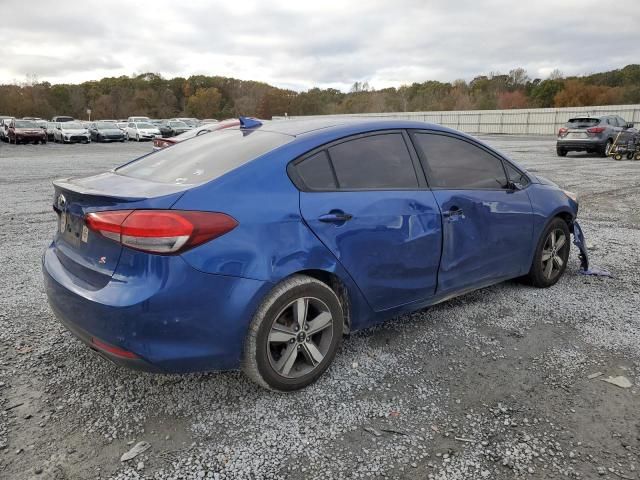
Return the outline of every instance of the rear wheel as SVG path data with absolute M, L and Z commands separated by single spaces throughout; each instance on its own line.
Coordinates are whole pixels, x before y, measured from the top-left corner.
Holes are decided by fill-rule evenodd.
M 282 282 L 265 298 L 255 315 L 249 328 L 246 341 L 242 368 L 246 375 L 258 384 L 266 388 L 281 391 L 293 391 L 304 387 L 316 381 L 328 367 L 334 358 L 342 338 L 343 330 L 343 316 L 341 304 L 334 291 L 324 283 L 308 276 L 296 275 Z
M 567 151 L 564 149 L 557 147 L 556 150 L 557 156 L 564 157 L 567 155 Z
M 613 142 L 610 138 L 602 147 L 600 152 L 603 157 L 607 157 L 611 153 L 611 149 L 613 145 Z
M 540 288 L 545 288 L 554 285 L 561 277 L 564 274 L 569 256 L 570 248 L 570 234 L 568 226 L 566 222 L 560 218 L 554 218 L 545 229 L 537 247 L 528 277 L 531 284 Z

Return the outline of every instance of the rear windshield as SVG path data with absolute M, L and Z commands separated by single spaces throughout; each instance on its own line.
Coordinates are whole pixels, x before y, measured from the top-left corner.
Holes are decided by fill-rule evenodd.
M 573 118 L 568 121 L 566 126 L 570 128 L 575 128 L 590 127 L 594 126 L 598 124 L 600 120 L 597 118 L 583 117 L 581 118 Z
M 127 176 L 156 182 L 174 184 L 196 184 L 203 183 L 223 175 L 243 164 L 291 141 L 293 137 L 273 132 L 245 131 L 235 129 L 216 131 L 211 134 L 203 135 L 158 151 L 117 169 L 116 173 Z

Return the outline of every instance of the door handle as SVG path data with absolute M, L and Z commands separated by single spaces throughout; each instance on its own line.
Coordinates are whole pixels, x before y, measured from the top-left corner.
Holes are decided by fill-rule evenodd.
M 460 217 L 464 216 L 464 213 L 462 209 L 454 206 L 450 210 L 443 212 L 443 216 L 447 218 L 456 217 Z
M 319 221 L 327 223 L 343 223 L 347 221 L 352 219 L 353 217 L 352 215 L 339 210 L 336 210 L 320 216 L 318 219 Z

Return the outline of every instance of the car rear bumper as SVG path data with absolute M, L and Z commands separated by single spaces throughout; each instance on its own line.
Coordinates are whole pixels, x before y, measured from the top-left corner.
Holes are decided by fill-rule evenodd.
M 43 272 L 46 291 L 51 308 L 63 325 L 82 341 L 105 357 L 120 365 L 152 372 L 179 373 L 199 371 L 235 369 L 239 367 L 247 328 L 259 301 L 272 286 L 267 282 L 237 277 L 202 273 L 189 265 L 180 256 L 160 256 L 146 255 L 147 263 L 140 264 L 141 254 L 131 256 L 127 265 L 117 269 L 112 279 L 103 288 L 93 288 L 76 277 L 62 265 L 56 253 L 55 246 L 51 245 L 43 254 Z M 126 358 L 99 347 L 103 343 L 133 354 L 135 358 Z M 133 269 L 142 275 L 131 275 Z
M 604 147 L 606 143 L 606 139 L 597 138 L 591 139 L 563 139 L 557 138 L 557 148 L 561 148 L 565 150 L 580 151 L 592 150 L 596 150 Z

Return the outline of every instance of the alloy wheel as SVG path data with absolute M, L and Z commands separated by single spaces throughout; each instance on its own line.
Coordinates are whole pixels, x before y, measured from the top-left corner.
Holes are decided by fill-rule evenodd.
M 267 341 L 267 355 L 272 368 L 279 375 L 286 378 L 298 378 L 308 374 L 314 370 L 320 365 L 330 349 L 333 335 L 333 320 L 329 307 L 321 300 L 311 297 L 301 297 L 290 302 L 275 318 L 271 326 Z
M 543 275 L 546 279 L 550 280 L 559 274 L 563 267 L 565 262 L 565 251 L 568 247 L 567 238 L 562 230 L 558 229 L 554 229 L 548 235 L 543 248 L 541 258 Z

